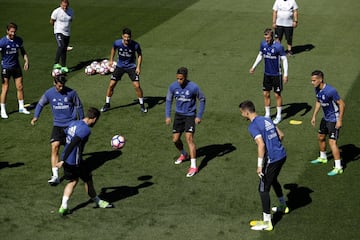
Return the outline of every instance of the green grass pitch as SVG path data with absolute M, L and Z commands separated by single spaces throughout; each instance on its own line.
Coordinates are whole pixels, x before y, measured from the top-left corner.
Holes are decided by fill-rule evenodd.
M 69 203 L 74 213 L 64 218 L 58 215 L 64 184 L 54 187 L 48 186 L 47 180 L 50 175 L 50 155 L 49 136 L 52 125 L 50 108 L 45 108 L 36 126 L 29 125 L 32 117 L 18 114 L 14 81 L 10 82 L 7 104 L 9 119 L 0 121 L 0 238 L 5 240 L 46 239 L 180 239 L 268 239 L 333 239 L 358 239 L 357 223 L 360 212 L 358 184 L 360 147 L 359 134 L 360 48 L 358 39 L 359 1 L 311 0 L 297 1 L 300 7 L 299 25 L 294 34 L 294 46 L 300 51 L 289 59 L 289 81 L 284 90 L 284 121 L 279 125 L 285 134 L 284 143 L 289 156 L 280 178 L 292 210 L 289 214 L 277 219 L 273 232 L 254 232 L 249 229 L 248 221 L 261 217 L 261 206 L 257 191 L 258 178 L 256 174 L 256 146 L 247 131 L 247 122 L 241 118 L 238 107 L 241 100 L 250 99 L 255 102 L 259 114 L 264 114 L 261 87 L 263 62 L 252 76 L 248 72 L 256 56 L 264 28 L 270 26 L 273 1 L 199 0 L 148 0 L 118 1 L 72 0 L 71 5 L 75 12 L 71 38 L 72 51 L 68 53 L 68 66 L 77 69 L 68 75 L 68 86 L 77 90 L 85 107 L 103 107 L 109 76 L 85 76 L 84 65 L 96 59 L 108 58 L 113 41 L 121 36 L 121 30 L 125 25 L 133 29 L 133 38 L 141 44 L 144 56 L 141 78 L 141 82 L 149 109 L 147 114 L 141 114 L 130 81 L 126 76 L 118 85 L 112 100 L 112 110 L 102 115 L 87 145 L 84 158 L 93 163 L 95 188 L 102 196 L 115 204 L 115 209 L 94 209 L 80 183 Z M 23 37 L 30 60 L 30 70 L 24 73 L 25 102 L 30 103 L 36 102 L 47 88 L 52 86 L 51 72 L 56 46 L 49 20 L 51 11 L 58 6 L 59 1 L 23 0 L 1 0 L 0 29 L 4 37 L 6 24 L 12 20 L 19 25 L 18 35 Z M 175 78 L 176 69 L 181 66 L 189 67 L 189 77 L 201 87 L 207 98 L 207 104 L 202 123 L 198 126 L 195 138 L 201 172 L 191 179 L 185 177 L 189 162 L 179 165 L 172 164 L 178 154 L 171 141 L 171 128 L 165 125 L 164 100 L 168 86 Z M 323 69 L 327 82 L 336 87 L 347 105 L 339 142 L 346 167 L 343 175 L 330 178 L 326 174 L 332 167 L 333 161 L 324 166 L 311 166 L 308 161 L 318 156 L 316 129 L 309 124 L 315 99 L 309 75 L 313 69 Z M 122 152 L 111 151 L 110 138 L 120 132 L 128 139 Z M 289 125 L 290 119 L 303 120 L 303 125 Z M 277 200 L 272 192 L 273 204 Z

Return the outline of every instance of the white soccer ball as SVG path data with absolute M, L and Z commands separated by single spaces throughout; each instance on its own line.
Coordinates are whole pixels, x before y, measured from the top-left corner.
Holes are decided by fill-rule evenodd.
M 61 70 L 59 69 L 53 69 L 51 75 L 52 73 L 52 77 L 58 76 L 58 75 L 62 74 Z
M 85 74 L 90 75 L 92 75 L 96 73 L 96 72 L 89 64 L 85 69 Z
M 96 67 L 99 63 L 97 61 L 93 61 L 90 65 L 93 69 L 96 69 Z
M 102 59 L 101 65 L 104 66 L 108 67 L 109 63 L 109 60 L 108 59 L 104 59 L 103 61 Z
M 122 149 L 124 146 L 126 142 L 125 137 L 119 134 L 114 136 L 113 136 L 111 140 L 111 147 L 114 149 Z

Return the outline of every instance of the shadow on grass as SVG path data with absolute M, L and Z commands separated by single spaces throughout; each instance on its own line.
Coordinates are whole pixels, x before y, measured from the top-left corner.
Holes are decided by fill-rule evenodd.
M 0 169 L 7 168 L 13 168 L 18 167 L 26 165 L 22 162 L 11 163 L 11 164 L 8 162 L 2 162 L 1 160 L 0 165 Z
M 231 143 L 227 143 L 225 144 L 215 144 L 202 147 L 198 148 L 196 152 L 196 155 L 197 157 L 201 157 L 205 156 L 201 162 L 199 166 L 199 171 L 205 167 L 207 166 L 208 162 L 212 160 L 217 157 L 221 157 L 237 149 Z
M 293 46 L 292 49 L 292 53 L 294 54 L 298 54 L 306 51 L 310 51 L 316 47 L 312 44 L 303 44 L 305 45 L 301 45 Z
M 92 171 L 98 168 L 104 164 L 105 162 L 118 158 L 122 153 L 121 151 L 117 150 L 114 150 L 110 151 L 104 151 L 89 153 L 83 154 L 83 156 L 89 156 L 84 160 L 84 164 L 87 169 L 91 171 Z
M 313 108 L 308 103 L 302 102 L 304 103 L 292 103 L 283 105 L 283 107 L 282 114 L 286 114 L 285 115 L 283 118 L 283 120 L 290 118 L 296 115 L 301 112 L 304 112 L 299 116 L 304 116 Z
M 120 200 L 139 194 L 139 189 L 149 187 L 153 185 L 154 183 L 148 180 L 152 179 L 152 176 L 148 175 L 144 175 L 146 176 L 142 176 L 138 177 L 138 180 L 143 182 L 136 186 L 124 186 L 104 187 L 102 188 L 100 193 L 98 196 L 102 199 L 107 201 L 111 203 L 114 203 Z M 90 199 L 87 201 L 79 204 L 71 210 L 71 214 L 78 210 L 94 202 Z M 98 206 L 94 206 L 95 209 Z
M 353 144 L 347 144 L 339 147 L 341 154 L 342 162 L 345 169 L 347 165 L 347 164 L 353 161 L 359 160 L 360 158 L 360 148 L 356 146 Z
M 310 194 L 314 191 L 307 187 L 299 187 L 298 184 L 294 183 L 284 184 L 284 189 L 286 189 L 290 191 L 287 195 L 287 205 L 290 209 L 290 213 L 294 211 L 311 203 L 312 201 Z M 273 219 L 274 225 L 282 219 L 283 213 L 276 213 L 273 215 Z
M 36 102 L 25 104 L 24 106 L 27 110 L 31 110 L 35 109 L 36 106 L 38 102 L 36 100 Z M 13 111 L 6 113 L 9 115 L 16 113 L 18 113 L 18 110 L 13 110 Z
M 144 98 L 144 102 L 147 106 L 148 109 L 151 109 L 158 105 L 164 104 L 166 99 L 165 97 L 159 96 L 147 96 L 145 97 Z M 107 111 L 111 111 L 116 109 L 128 107 L 133 106 L 139 104 L 139 103 L 138 99 L 134 99 L 133 102 L 127 104 L 114 107 L 111 108 Z
M 136 186 L 121 186 L 109 187 L 105 187 L 101 189 L 100 198 L 104 199 L 112 203 L 134 196 L 138 194 L 139 194 L 139 189 L 149 187 L 153 185 L 154 183 L 150 181 L 149 180 L 153 177 L 149 175 L 145 175 L 147 176 L 142 176 L 138 177 L 138 181 L 144 181 Z

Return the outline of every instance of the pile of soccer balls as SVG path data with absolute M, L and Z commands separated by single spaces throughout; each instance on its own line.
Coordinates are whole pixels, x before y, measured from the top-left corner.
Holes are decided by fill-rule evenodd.
M 92 75 L 96 74 L 105 75 L 114 72 L 116 66 L 116 62 L 115 60 L 111 66 L 109 66 L 109 60 L 107 59 L 105 59 L 100 62 L 96 61 L 94 61 L 89 65 L 85 67 L 85 74 L 88 75 Z
M 114 149 L 122 149 L 124 146 L 126 142 L 125 137 L 119 134 L 118 134 L 114 136 L 113 136 L 111 140 L 111 147 Z

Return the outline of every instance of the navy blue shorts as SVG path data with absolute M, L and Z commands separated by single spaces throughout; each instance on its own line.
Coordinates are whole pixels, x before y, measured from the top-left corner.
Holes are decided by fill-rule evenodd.
M 327 135 L 328 134 L 330 139 L 337 140 L 339 136 L 339 129 L 335 128 L 336 124 L 336 122 L 328 122 L 323 117 L 320 123 L 320 127 L 318 132 L 319 134 L 323 134 Z
M 121 80 L 122 76 L 126 73 L 128 74 L 129 78 L 133 81 L 139 81 L 140 79 L 138 74 L 136 74 L 135 70 L 137 69 L 133 68 L 127 69 L 124 68 L 116 67 L 114 72 L 111 76 L 111 80 L 117 81 Z
M 173 126 L 173 133 L 179 133 L 186 132 L 195 133 L 195 116 L 186 116 L 178 114 L 175 114 Z

